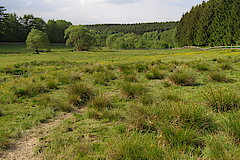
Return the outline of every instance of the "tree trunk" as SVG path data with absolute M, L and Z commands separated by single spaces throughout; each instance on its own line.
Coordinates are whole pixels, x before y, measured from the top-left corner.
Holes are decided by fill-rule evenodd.
M 37 48 L 36 50 L 36 54 L 39 54 L 39 50 Z

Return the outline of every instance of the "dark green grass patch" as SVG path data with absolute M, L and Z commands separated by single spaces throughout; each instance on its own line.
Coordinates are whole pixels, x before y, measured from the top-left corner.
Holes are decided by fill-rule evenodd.
M 79 83 L 74 83 L 69 86 L 68 95 L 69 103 L 75 106 L 79 106 L 80 107 L 84 105 L 89 101 L 95 96 L 95 92 L 92 87 L 89 86 L 85 84 Z
M 211 89 L 204 92 L 203 91 L 203 96 L 207 105 L 208 106 L 214 110 L 214 111 L 218 112 L 235 111 L 240 109 L 240 98 L 238 93 L 233 90 L 232 90 L 225 88 L 221 88 L 219 89 Z

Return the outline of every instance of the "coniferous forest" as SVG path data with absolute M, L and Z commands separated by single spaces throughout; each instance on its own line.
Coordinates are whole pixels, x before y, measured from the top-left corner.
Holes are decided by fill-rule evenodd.
M 223 45 L 226 46 L 231 45 L 235 45 L 240 43 L 240 0 L 210 0 L 207 2 L 203 2 L 203 3 L 192 8 L 191 11 L 184 14 L 177 27 L 176 40 L 180 46 L 193 46 L 191 45 L 200 46 L 219 46 Z

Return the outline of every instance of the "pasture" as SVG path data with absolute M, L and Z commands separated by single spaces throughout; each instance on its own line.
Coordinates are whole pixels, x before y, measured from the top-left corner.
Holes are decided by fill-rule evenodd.
M 102 49 L 85 52 L 74 52 L 69 48 L 62 46 L 52 46 L 52 52 L 41 53 L 40 55 L 33 54 L 33 51 L 26 50 L 24 45 L 9 45 L 0 45 L 0 155 L 13 148 L 15 142 L 24 136 L 27 131 L 46 123 L 63 113 L 71 113 L 70 117 L 62 121 L 56 126 L 50 129 L 46 135 L 40 135 L 39 141 L 34 150 L 34 156 L 44 159 L 113 159 L 206 159 L 240 159 L 240 98 L 239 94 L 240 84 L 240 50 L 208 50 L 186 49 L 164 50 L 116 50 Z

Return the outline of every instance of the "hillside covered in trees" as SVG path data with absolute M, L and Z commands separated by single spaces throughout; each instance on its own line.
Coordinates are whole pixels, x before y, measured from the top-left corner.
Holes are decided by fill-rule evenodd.
M 119 33 L 119 32 L 126 33 L 134 33 L 140 35 L 141 35 L 147 32 L 157 31 L 161 32 L 173 29 L 174 28 L 175 28 L 178 22 L 157 22 L 153 23 L 145 23 L 127 24 L 102 24 L 90 25 L 86 25 L 87 28 L 98 31 L 105 31 Z
M 194 45 L 199 46 L 208 46 L 233 45 L 240 44 L 240 0 L 210 0 L 192 8 L 191 11 L 184 14 L 177 27 L 176 40 L 180 46 L 190 46 Z

